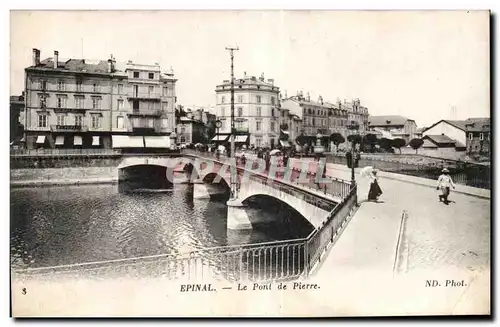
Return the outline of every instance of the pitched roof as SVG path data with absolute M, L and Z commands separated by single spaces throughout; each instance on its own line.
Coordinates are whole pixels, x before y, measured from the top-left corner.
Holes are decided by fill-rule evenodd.
M 437 148 L 437 145 L 436 145 L 429 140 L 428 139 L 424 139 L 424 141 L 422 145 L 423 148 Z
M 485 131 L 489 131 L 490 119 L 488 118 L 469 118 L 465 120 L 440 120 L 424 130 L 424 131 L 429 129 L 437 125 L 442 122 L 448 123 L 448 124 L 453 126 L 465 132 L 468 131 L 474 132 Z M 488 127 L 483 128 L 483 125 L 488 125 Z
M 308 100 L 305 98 L 296 96 L 292 96 L 292 97 L 288 98 L 300 104 L 310 105 L 313 106 L 317 106 L 327 108 L 331 108 L 333 107 L 332 104 L 331 104 L 327 102 L 323 102 L 323 104 L 320 103 L 312 100 Z
M 400 126 L 404 125 L 407 120 L 412 120 L 405 117 L 397 115 L 388 115 L 384 116 L 369 116 L 369 125 L 372 126 Z
M 424 139 L 429 139 L 435 143 L 436 144 L 440 144 L 455 143 L 457 142 L 446 135 L 442 134 L 440 135 L 428 135 L 424 136 Z

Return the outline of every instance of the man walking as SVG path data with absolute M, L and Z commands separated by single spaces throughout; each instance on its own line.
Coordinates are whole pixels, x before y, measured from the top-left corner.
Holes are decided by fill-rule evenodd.
M 455 186 L 450 175 L 449 176 L 449 171 L 446 167 L 442 170 L 442 174 L 439 177 L 437 183 L 437 190 L 441 190 L 441 194 L 439 196 L 439 200 L 440 202 L 444 202 L 444 204 L 448 205 L 449 203 L 448 197 L 450 193 L 450 187 L 453 187 L 455 190 Z

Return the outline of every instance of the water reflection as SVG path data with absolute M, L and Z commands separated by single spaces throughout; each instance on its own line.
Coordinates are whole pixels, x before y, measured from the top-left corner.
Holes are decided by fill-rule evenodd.
M 298 236 L 307 232 L 291 223 L 285 224 L 279 218 L 274 225 L 262 226 L 256 230 L 241 232 L 227 231 L 227 209 L 225 201 L 192 201 L 192 185 L 184 184 L 176 184 L 158 193 L 143 192 L 135 193 L 120 193 L 117 185 L 103 185 L 39 188 L 11 189 L 11 260 L 13 268 L 41 267 L 169 253 L 183 252 L 191 250 L 225 245 L 264 242 Z

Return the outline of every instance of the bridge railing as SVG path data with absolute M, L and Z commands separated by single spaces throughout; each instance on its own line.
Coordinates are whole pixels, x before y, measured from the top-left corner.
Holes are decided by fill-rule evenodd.
M 332 196 L 338 199 L 342 199 L 349 195 L 350 189 L 350 182 L 335 177 L 325 176 L 326 182 L 321 182 L 321 179 L 316 180 L 316 175 L 315 170 L 307 171 L 306 178 L 304 179 L 295 178 L 290 177 L 290 180 L 285 180 L 282 178 L 288 174 L 287 170 L 292 170 L 300 174 L 302 172 L 301 168 L 295 166 L 291 160 L 290 164 L 284 167 L 278 167 L 280 168 L 276 176 L 267 176 L 265 172 L 252 174 L 250 178 L 255 181 L 261 183 L 271 180 L 280 186 L 274 185 L 277 187 L 281 187 L 286 193 L 290 193 L 284 185 L 288 182 L 295 185 L 298 185 L 314 192 L 321 192 Z M 199 157 L 203 157 L 213 159 L 222 163 L 227 163 L 230 159 L 228 157 L 221 155 L 218 156 L 212 152 L 202 152 L 188 149 L 184 149 L 183 153 L 191 154 Z M 237 156 L 237 165 L 239 170 L 243 171 L 246 165 L 238 161 L 242 158 Z M 247 161 L 252 161 L 250 157 Z

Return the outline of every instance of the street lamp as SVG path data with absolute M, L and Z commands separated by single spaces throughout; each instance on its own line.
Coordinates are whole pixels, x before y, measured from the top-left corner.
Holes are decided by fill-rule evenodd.
M 215 124 L 217 131 L 217 136 L 216 140 L 218 141 L 220 139 L 219 130 L 222 126 L 222 122 L 219 120 L 218 119 L 215 123 Z
M 356 151 L 355 147 L 356 143 L 356 136 L 360 137 L 359 134 L 354 134 L 356 133 L 354 132 L 359 130 L 359 124 L 355 121 L 351 121 L 351 125 L 350 123 L 346 128 L 352 131 L 352 134 L 350 135 L 351 149 L 351 182 L 353 186 L 356 184 L 355 177 L 355 169 Z

